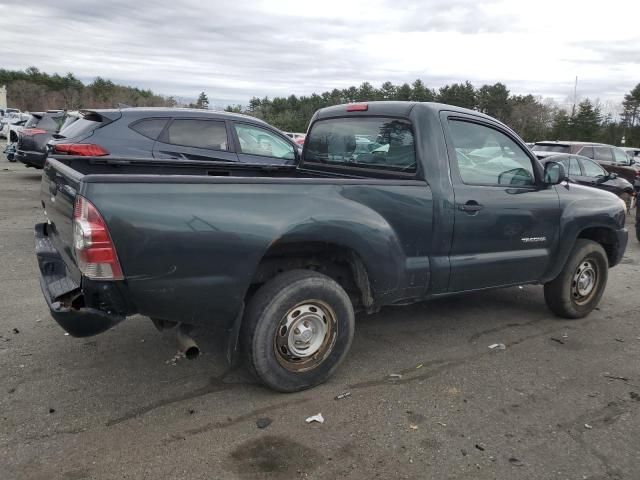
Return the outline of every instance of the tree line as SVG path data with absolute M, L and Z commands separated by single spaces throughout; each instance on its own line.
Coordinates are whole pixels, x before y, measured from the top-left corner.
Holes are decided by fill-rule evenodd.
M 0 85 L 6 85 L 8 106 L 20 109 L 24 111 L 41 111 L 51 109 L 62 109 L 71 110 L 83 108 L 111 108 L 119 104 L 124 104 L 132 106 L 178 106 L 174 98 L 155 94 L 151 90 L 119 85 L 98 76 L 93 82 L 86 85 L 71 73 L 62 76 L 56 73 L 52 75 L 42 72 L 37 67 L 29 67 L 23 71 L 0 69 Z
M 255 116 L 285 131 L 305 132 L 313 112 L 321 108 L 342 103 L 390 100 L 435 101 L 480 111 L 501 120 L 512 128 L 527 141 L 564 139 L 590 141 L 620 145 L 624 136 L 626 145 L 640 146 L 640 83 L 625 95 L 618 115 L 604 112 L 598 100 L 585 99 L 568 109 L 561 107 L 551 100 L 532 95 L 513 95 L 502 82 L 476 87 L 468 81 L 443 86 L 437 89 L 427 87 L 420 78 L 411 83 L 395 84 L 389 81 L 382 83 L 378 89 L 368 82 L 355 86 L 302 96 L 251 98 L 247 106 L 231 105 L 224 110 Z M 116 84 L 109 80 L 98 77 L 86 85 L 70 72 L 64 76 L 42 72 L 34 66 L 23 71 L 0 69 L 0 85 L 7 85 L 8 105 L 26 111 L 54 109 L 112 108 L 120 104 L 132 106 L 186 106 L 209 109 L 209 101 L 205 92 L 201 92 L 195 103 L 180 105 L 173 96 L 158 95 L 150 90 Z
M 554 101 L 531 95 L 513 95 L 502 82 L 477 88 L 468 81 L 444 86 L 436 90 L 426 86 L 422 80 L 418 79 L 411 84 L 395 85 L 391 82 L 385 82 L 377 89 L 369 82 L 343 89 L 337 89 L 307 96 L 300 96 L 251 98 L 247 106 L 229 105 L 225 111 L 243 113 L 258 117 L 283 130 L 301 132 L 306 131 L 310 118 L 317 109 L 342 103 L 388 100 L 411 101 L 434 101 L 476 110 L 496 118 L 510 126 L 526 141 L 549 139 L 592 141 L 620 145 L 624 136 L 626 145 L 640 145 L 640 83 L 624 96 L 621 114 L 615 117 L 610 113 L 604 113 L 600 102 L 586 98 L 568 110 L 557 105 Z

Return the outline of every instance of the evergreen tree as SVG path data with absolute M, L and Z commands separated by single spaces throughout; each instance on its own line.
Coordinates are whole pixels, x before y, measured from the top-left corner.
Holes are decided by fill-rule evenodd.
M 410 100 L 414 101 L 423 102 L 435 101 L 435 95 L 433 91 L 425 87 L 424 83 L 420 79 L 416 79 L 412 85 L 412 92 Z
M 509 91 L 505 85 L 501 83 L 497 83 L 493 85 L 484 85 L 478 90 L 477 97 L 478 108 L 481 112 L 496 118 L 502 121 L 506 121 L 509 117 L 510 113 L 509 95 Z
M 476 91 L 472 84 L 468 81 L 460 84 L 456 83 L 451 85 L 447 85 L 439 89 L 437 100 L 438 102 L 461 107 L 471 109 L 475 109 L 477 105 L 477 98 Z
M 574 140 L 585 141 L 593 141 L 597 136 L 600 126 L 602 118 L 599 106 L 592 103 L 589 99 L 584 99 L 578 106 L 577 112 L 575 114 L 571 119 L 572 131 Z
M 208 109 L 209 107 L 209 101 L 207 96 L 203 90 L 196 101 L 195 108 L 204 109 Z

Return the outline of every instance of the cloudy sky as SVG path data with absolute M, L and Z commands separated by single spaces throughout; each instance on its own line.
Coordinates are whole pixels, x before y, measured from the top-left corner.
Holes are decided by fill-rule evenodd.
M 576 74 L 579 94 L 607 101 L 619 101 L 640 79 L 640 0 L 577 1 L 569 0 L 374 0 L 260 1 L 176 0 L 150 3 L 139 0 L 83 0 L 31 1 L 0 0 L 0 68 L 19 69 L 33 66 L 50 73 L 72 72 L 86 82 L 98 76 L 122 83 L 191 99 L 204 89 L 213 104 L 246 103 L 251 96 L 303 95 L 370 82 L 378 87 L 386 79 L 398 84 L 422 78 L 430 88 L 468 79 L 477 86 L 502 81 L 515 93 L 531 93 L 563 101 L 572 94 Z

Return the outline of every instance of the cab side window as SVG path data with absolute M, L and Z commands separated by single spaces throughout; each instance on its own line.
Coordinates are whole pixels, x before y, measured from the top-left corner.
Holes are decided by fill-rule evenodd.
M 624 151 L 618 148 L 614 148 L 613 151 L 614 155 L 615 163 L 619 165 L 628 165 L 630 164 L 628 156 L 626 155 Z
M 219 150 L 228 150 L 228 143 L 225 123 L 221 121 L 186 119 L 175 119 L 162 137 L 166 136 L 166 143 L 183 146 L 206 149 Z
M 584 146 L 576 153 L 579 155 L 592 159 L 594 158 L 594 151 L 592 146 Z
M 530 186 L 535 184 L 535 175 L 531 159 L 520 146 L 505 134 L 491 127 L 462 120 L 450 120 L 449 124 L 453 146 L 456 156 L 458 167 L 462 180 L 465 184 L 480 185 Z
M 236 131 L 240 145 L 240 153 L 261 156 L 292 160 L 295 158 L 294 147 L 289 143 L 275 134 L 265 129 L 255 126 L 246 124 L 234 123 L 234 127 Z
M 582 175 L 578 161 L 574 158 L 568 158 L 570 159 L 565 159 L 561 161 L 568 175 L 573 176 L 580 176 Z
M 582 163 L 586 177 L 593 177 L 606 176 L 607 174 L 605 170 L 596 163 L 590 160 L 582 160 Z
M 609 162 L 613 162 L 613 156 L 611 148 L 607 147 L 594 147 L 595 156 L 594 157 L 595 160 Z

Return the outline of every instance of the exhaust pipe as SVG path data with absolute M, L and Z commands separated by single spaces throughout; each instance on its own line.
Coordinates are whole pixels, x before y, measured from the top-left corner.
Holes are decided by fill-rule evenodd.
M 193 338 L 189 335 L 191 328 L 190 328 L 182 324 L 178 326 L 177 331 L 176 337 L 178 345 L 178 349 L 187 359 L 192 360 L 196 358 L 200 355 L 200 350 Z

